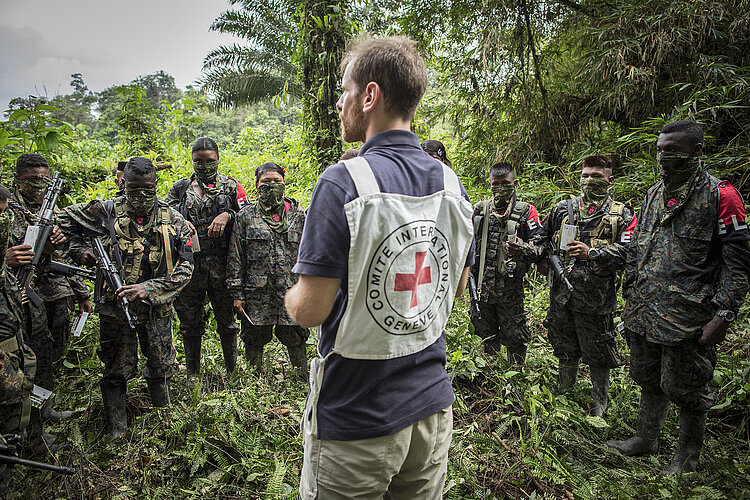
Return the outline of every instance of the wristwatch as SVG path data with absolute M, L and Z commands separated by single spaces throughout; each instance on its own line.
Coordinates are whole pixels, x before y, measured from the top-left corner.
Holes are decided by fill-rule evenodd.
M 725 321 L 729 323 L 733 322 L 736 318 L 736 316 L 734 312 L 730 310 L 720 310 L 715 313 L 716 316 L 720 317 Z
M 589 260 L 596 260 L 600 255 L 600 250 L 596 248 L 589 248 L 587 255 Z

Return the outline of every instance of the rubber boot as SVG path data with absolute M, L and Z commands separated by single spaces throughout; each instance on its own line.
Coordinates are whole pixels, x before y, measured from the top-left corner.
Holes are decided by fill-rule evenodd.
M 523 345 L 520 347 L 514 348 L 508 347 L 507 350 L 508 360 L 511 365 L 521 365 L 525 364 L 525 360 L 527 351 L 527 346 Z
M 77 413 L 73 411 L 59 411 L 54 408 L 55 401 L 53 396 L 45 402 L 41 410 L 41 415 L 43 420 L 58 421 L 67 420 L 73 417 Z
M 669 406 L 669 401 L 666 394 L 642 391 L 638 419 L 638 428 L 635 436 L 624 441 L 612 440 L 605 442 L 608 446 L 627 456 L 633 456 L 656 453 L 658 449 L 658 437 L 668 414 Z
M 307 377 L 308 373 L 306 344 L 303 343 L 296 346 L 287 346 L 291 365 L 298 370 L 300 376 L 304 379 Z
M 263 347 L 254 346 L 250 346 L 246 344 L 245 349 L 245 358 L 249 366 L 253 368 L 259 373 L 264 373 L 263 356 Z
M 680 413 L 679 426 L 679 438 L 673 459 L 671 465 L 663 471 L 663 474 L 670 475 L 682 472 L 692 472 L 696 470 L 705 435 L 706 412 L 690 412 L 682 409 Z
M 28 438 L 25 447 L 32 453 L 36 455 L 43 455 L 49 452 L 55 452 L 60 451 L 64 448 L 57 442 L 57 436 L 50 434 L 44 430 L 41 411 L 36 409 L 32 409 L 29 424 L 27 428 Z
M 167 381 L 163 379 L 156 380 L 147 380 L 148 389 L 153 407 L 167 407 L 170 403 L 170 394 L 169 385 Z
M 111 439 L 115 439 L 126 433 L 127 429 L 126 400 L 126 385 L 118 383 L 102 381 L 100 383 L 106 418 L 106 425 L 105 430 Z
M 559 361 L 558 376 L 558 381 L 557 392 L 562 393 L 566 392 L 574 386 L 578 376 L 579 360 L 578 358 L 574 359 L 565 359 L 561 358 Z
M 220 336 L 224 360 L 225 367 L 228 375 L 231 376 L 236 369 L 237 355 L 237 332 L 228 332 Z
M 592 398 L 593 400 L 590 413 L 593 417 L 603 417 L 608 405 L 608 396 L 610 373 L 610 369 L 605 366 L 590 366 L 590 370 L 592 385 Z
M 198 336 L 183 336 L 183 343 L 185 354 L 187 377 L 191 377 L 200 373 L 201 357 L 201 345 L 202 337 Z

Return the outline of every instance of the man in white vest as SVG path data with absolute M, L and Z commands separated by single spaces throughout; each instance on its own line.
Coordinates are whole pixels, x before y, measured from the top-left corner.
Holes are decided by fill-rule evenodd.
M 422 151 L 417 136 L 410 131 L 411 121 L 428 82 L 424 62 L 411 39 L 396 37 L 360 40 L 345 57 L 341 99 L 337 103 L 346 142 L 364 141 L 359 157 L 330 166 L 319 178 L 312 198 L 294 272 L 300 275 L 299 282 L 287 293 L 286 306 L 292 318 L 302 326 L 319 326 L 318 356 L 311 362 L 310 389 L 303 421 L 304 461 L 300 489 L 302 498 L 440 499 L 447 471 L 447 455 L 451 439 L 453 391 L 446 370 L 445 329 L 455 296 L 463 292 L 473 260 L 472 208 L 462 184 L 452 170 Z

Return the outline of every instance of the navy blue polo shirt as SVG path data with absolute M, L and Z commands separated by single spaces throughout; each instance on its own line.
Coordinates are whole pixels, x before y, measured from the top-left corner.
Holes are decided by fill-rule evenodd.
M 351 440 L 372 438 L 392 434 L 451 405 L 455 399 L 445 367 L 446 359 L 445 332 L 435 343 L 418 353 L 390 360 L 350 360 L 333 353 L 326 363 L 318 404 L 318 438 L 329 440 Z M 331 352 L 342 315 L 347 305 L 347 284 L 350 237 L 344 206 L 358 196 L 354 183 L 342 162 L 328 168 L 317 182 L 308 211 L 294 273 L 341 279 L 341 286 L 337 294 L 332 311 L 319 330 L 319 351 L 324 357 Z M 432 194 L 444 188 L 442 165 L 422 151 L 417 136 L 409 131 L 389 130 L 376 135 L 364 144 L 359 153 L 369 162 L 381 191 L 420 197 Z M 474 261 L 474 248 L 472 244 L 465 266 L 471 266 Z M 468 200 L 466 192 L 461 185 L 463 196 Z

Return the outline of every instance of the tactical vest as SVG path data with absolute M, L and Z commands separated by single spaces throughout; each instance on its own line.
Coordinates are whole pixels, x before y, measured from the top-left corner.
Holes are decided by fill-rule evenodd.
M 122 262 L 125 274 L 125 284 L 134 284 L 153 277 L 172 274 L 178 257 L 175 247 L 177 235 L 169 206 L 161 202 L 157 202 L 156 213 L 151 215 L 152 220 L 146 227 L 134 232 L 132 217 L 126 210 L 126 202 L 125 197 L 104 201 L 105 212 L 112 218 L 106 223 L 110 231 L 110 240 L 113 231 L 122 257 Z M 151 242 L 148 237 L 152 234 L 157 235 Z
M 611 199 L 611 205 L 608 212 L 601 216 L 601 220 L 596 228 L 590 231 L 581 231 L 579 226 L 577 238 L 592 248 L 598 248 L 608 246 L 614 244 L 618 235 L 624 224 L 623 214 L 625 206 L 623 203 Z M 572 213 L 575 225 L 579 225 L 582 221 L 576 219 L 575 213 L 578 209 L 578 204 L 579 198 L 567 200 L 568 206 L 568 210 L 564 213 L 559 226 L 553 237 L 554 248 L 559 249 L 563 225 L 568 223 Z M 566 254 L 565 261 L 569 262 L 569 258 Z
M 210 215 L 194 220 L 190 214 L 187 205 L 187 191 L 191 186 L 194 177 L 177 181 L 174 186 L 179 202 L 176 208 L 183 217 L 195 226 L 200 242 L 201 252 L 205 255 L 213 253 L 226 254 L 232 230 L 232 220 L 228 223 L 221 237 L 210 237 L 207 233 L 207 228 L 220 213 L 232 211 L 234 203 L 230 191 L 228 177 L 223 182 L 217 173 L 217 183 L 222 182 L 220 190 L 218 194 L 213 197 Z
M 481 201 L 481 211 L 473 218 L 475 238 L 478 244 L 479 262 L 477 285 L 480 299 L 485 275 L 486 261 L 486 256 L 494 250 L 497 258 L 491 266 L 499 276 L 504 277 L 522 276 L 525 271 L 517 261 L 507 254 L 505 243 L 508 234 L 516 233 L 523 216 L 530 205 L 524 201 L 515 201 L 509 213 L 500 217 L 495 217 L 496 224 L 490 217 L 493 199 Z

